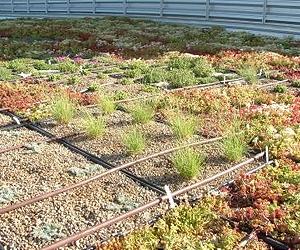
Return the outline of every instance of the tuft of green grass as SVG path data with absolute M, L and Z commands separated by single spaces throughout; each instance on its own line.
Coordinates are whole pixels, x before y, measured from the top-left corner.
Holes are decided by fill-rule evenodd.
M 85 130 L 87 134 L 90 138 L 95 138 L 103 136 L 104 132 L 105 134 L 106 123 L 103 117 L 96 117 L 90 114 L 87 114 L 83 121 L 83 125 Z
M 170 70 L 177 69 L 188 69 L 192 67 L 193 58 L 192 57 L 182 56 L 177 56 L 170 58 L 170 60 L 168 62 L 168 67 Z
M 55 99 L 51 105 L 51 108 L 52 114 L 55 120 L 56 120 L 60 123 L 64 123 L 64 124 L 68 123 L 72 120 L 74 116 L 76 111 L 76 107 L 74 103 L 67 97 L 63 97 L 63 96 Z
M 195 58 L 193 62 L 193 71 L 196 77 L 207 78 L 211 78 L 212 76 L 215 72 L 214 68 L 212 66 L 206 59 L 202 57 L 197 57 L 199 58 Z
M 239 69 L 238 70 L 238 74 L 245 79 L 248 83 L 252 84 L 256 84 L 260 81 L 259 80 L 257 73 L 257 69 L 253 66 L 244 66 Z
M 186 149 L 181 150 L 174 154 L 171 159 L 174 166 L 183 178 L 192 179 L 198 176 L 203 169 L 205 163 L 205 159 L 204 155 L 190 148 L 186 148 Z
M 109 114 L 113 113 L 116 109 L 116 105 L 112 97 L 108 96 L 100 95 L 98 99 L 98 106 L 102 111 L 105 114 Z
M 123 142 L 129 154 L 136 154 L 142 152 L 144 149 L 146 144 L 146 140 L 145 137 L 142 132 L 141 132 L 136 128 L 134 128 L 134 129 L 130 131 L 123 136 Z
M 129 111 L 132 116 L 135 123 L 146 123 L 150 122 L 153 118 L 155 113 L 153 107 L 150 105 L 146 103 L 142 103 L 142 104 L 135 105 L 135 106 L 130 108 Z
M 235 162 L 242 160 L 247 151 L 247 144 L 244 139 L 244 138 L 241 134 L 229 133 L 225 138 L 222 143 L 223 150 L 225 155 L 228 160 Z
M 197 83 L 197 79 L 194 74 L 190 69 L 173 69 L 175 70 L 171 70 L 168 75 L 168 79 L 171 88 L 177 88 L 194 85 L 195 84 Z
M 169 121 L 170 123 L 171 129 L 173 133 L 176 137 L 178 139 L 186 139 L 192 137 L 196 132 L 196 122 L 195 118 L 190 116 L 190 117 L 182 115 L 183 114 L 176 114 L 171 117 Z
M 11 70 L 4 67 L 0 67 L 0 80 L 4 81 L 7 80 L 11 80 L 13 78 L 12 73 L 12 71 Z
M 273 90 L 275 93 L 286 93 L 288 89 L 287 90 L 287 86 L 280 84 L 279 84 L 275 86 Z
M 166 80 L 166 71 L 161 68 L 151 68 L 147 70 L 142 80 L 143 83 L 146 84 L 156 83 L 161 82 Z
M 58 67 L 61 72 L 68 73 L 75 73 L 79 71 L 79 69 L 78 65 L 77 65 L 73 62 L 69 60 L 65 60 L 67 61 L 60 62 Z
M 292 86 L 298 88 L 300 88 L 300 80 L 293 80 L 292 82 Z

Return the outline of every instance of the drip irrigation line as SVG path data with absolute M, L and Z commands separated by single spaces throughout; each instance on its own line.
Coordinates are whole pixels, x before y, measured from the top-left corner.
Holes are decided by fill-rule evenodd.
M 219 138 L 214 138 L 180 146 L 159 152 L 139 159 L 135 161 L 124 164 L 117 167 L 114 167 L 102 173 L 96 175 L 85 180 L 81 181 L 69 186 L 65 187 L 39 195 L 18 203 L 13 204 L 3 208 L 0 208 L 0 215 L 8 212 L 25 206 L 57 195 L 63 193 L 70 191 L 74 189 L 88 184 L 115 172 L 120 171 L 124 173 L 124 169 L 138 164 L 147 160 L 161 156 L 167 154 L 183 149 L 187 147 L 191 147 L 218 141 L 222 139 L 222 137 L 217 137 Z M 165 190 L 159 187 L 158 193 L 165 195 Z M 131 178 L 135 178 L 136 176 L 126 171 L 125 174 L 129 173 Z M 137 182 L 141 181 L 138 178 Z M 152 186 L 152 183 L 148 184 Z M 57 139 L 60 140 L 62 139 Z M 95 162 L 96 163 L 99 161 Z
M 106 239 L 101 241 L 101 245 L 109 242 L 113 240 L 113 239 L 117 237 L 117 238 L 124 237 L 135 230 L 137 229 L 135 228 L 124 232 L 120 232 L 111 236 L 110 238 Z M 272 164 L 274 162 L 272 161 L 268 162 L 270 163 L 265 163 L 258 166 L 246 172 L 246 174 L 252 174 L 258 171 L 268 165 Z M 229 185 L 229 184 L 234 182 L 234 179 L 231 179 L 233 180 L 228 181 L 216 188 L 212 188 L 208 193 L 209 194 L 218 190 L 219 190 L 223 187 Z M 197 196 L 199 197 L 194 197 L 189 199 L 188 202 L 189 204 L 193 206 L 193 205 L 201 200 L 202 196 Z M 147 225 L 152 225 L 160 219 L 162 218 L 162 214 L 159 215 L 147 222 Z M 181 204 L 182 200 L 178 199 L 175 200 L 175 201 L 177 205 Z M 230 223 L 231 225 L 232 223 L 232 221 L 224 217 L 221 218 L 224 219 Z M 235 226 L 233 225 L 232 225 L 233 227 Z
M 66 140 L 64 139 L 57 139 L 56 141 L 60 143 L 72 151 L 79 154 L 83 156 L 87 159 L 108 169 L 112 169 L 116 167 L 112 164 L 105 161 L 97 156 L 92 154 L 87 151 L 72 144 Z M 165 194 L 165 193 L 164 189 L 144 179 L 137 176 L 126 170 L 121 170 L 121 172 L 134 181 L 147 188 L 159 194 Z M 38 126 L 30 122 L 29 123 L 22 125 L 25 127 L 29 129 L 39 133 L 44 136 L 51 138 L 56 138 L 56 136 L 52 134 Z M 20 119 L 22 118 L 9 111 L 4 111 L 11 117 L 16 117 L 16 118 Z
M 12 130 L 26 126 L 25 125 L 25 123 L 17 124 L 13 123 L 9 123 L 9 124 L 2 125 L 0 128 L 0 131 L 5 131 Z
M 150 202 L 128 212 L 98 224 L 85 230 L 79 232 L 71 236 L 67 237 L 52 244 L 43 248 L 42 250 L 54 250 L 76 241 L 80 239 L 96 232 L 102 229 L 124 220 L 130 217 L 138 214 L 143 211 L 151 208 L 169 199 L 169 195 L 164 195 Z M 215 180 L 244 166 L 257 160 L 265 155 L 265 152 L 262 152 L 251 158 L 245 161 L 217 174 L 206 179 L 193 184 L 178 190 L 172 193 L 172 196 L 175 197 L 190 191 L 193 189 L 203 186 Z
M 77 136 L 82 134 L 84 133 L 74 133 L 76 134 L 67 135 L 62 137 L 58 137 L 50 138 L 42 140 L 37 141 L 29 142 L 22 144 L 21 144 L 6 148 L 0 148 L 0 154 L 12 151 L 26 147 L 31 143 L 37 143 L 37 144 L 53 142 L 58 140 L 61 139 L 68 139 L 66 138 Z
M 117 167 L 114 165 L 105 161 L 99 157 L 90 153 L 87 151 L 72 144 L 66 140 L 64 139 L 58 139 L 57 141 L 72 151 L 77 153 L 83 156 L 89 160 L 104 167 L 108 169 L 113 169 Z M 125 170 L 121 170 L 121 172 L 131 179 L 145 187 L 146 187 L 160 194 L 164 194 L 165 192 L 162 188 L 139 177 Z M 35 131 L 43 135 L 51 138 L 55 137 L 54 135 L 36 125 L 32 124 L 27 124 L 26 127 L 31 130 Z
M 288 83 L 289 83 L 289 80 L 287 79 L 285 80 L 281 80 L 274 82 L 266 84 L 259 86 L 257 86 L 258 89 L 263 88 L 264 88 L 275 85 L 279 84 Z

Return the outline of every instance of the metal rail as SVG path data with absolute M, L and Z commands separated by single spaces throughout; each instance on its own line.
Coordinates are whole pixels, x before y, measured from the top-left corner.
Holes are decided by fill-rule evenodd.
M 52 250 L 57 249 L 66 245 L 74 242 L 82 238 L 92 234 L 102 229 L 124 220 L 132 216 L 136 215 L 161 203 L 169 199 L 169 195 L 164 195 L 150 202 L 128 212 L 98 224 L 85 230 L 79 232 L 75 234 L 64 239 L 60 240 L 55 243 L 45 247 L 41 250 Z M 262 152 L 251 158 L 245 161 L 215 175 L 206 179 L 193 184 L 178 190 L 172 193 L 172 198 L 188 192 L 196 188 L 203 186 L 216 180 L 221 177 L 234 171 L 240 168 L 257 160 L 265 155 L 265 152 Z
M 7 17 L 49 17 L 93 17 L 116 16 L 125 16 L 133 18 L 141 18 L 165 22 L 189 24 L 205 27 L 216 26 L 222 26 L 232 30 L 249 31 L 255 33 L 271 34 L 278 36 L 285 36 L 289 35 L 300 36 L 299 28 L 300 24 L 299 11 L 300 6 L 299 1 L 295 0 L 275 1 L 266 0 L 254 1 L 234 0 L 236 1 L 221 0 L 217 1 L 205 0 L 195 0 L 185 1 L 165 0 L 149 1 L 143 0 L 139 1 L 111 0 L 106 1 L 84 0 L 76 0 L 70 4 L 70 0 L 57 0 L 53 2 L 48 0 L 32 1 L 22 1 L 16 2 L 12 0 L 2 0 L 3 1 L 0 11 L 0 16 Z

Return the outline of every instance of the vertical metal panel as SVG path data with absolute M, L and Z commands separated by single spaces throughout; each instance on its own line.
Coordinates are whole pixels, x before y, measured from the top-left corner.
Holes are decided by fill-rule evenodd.
M 282 34 L 292 34 L 300 36 L 300 0 L 247 0 L 149 0 L 0 0 L 0 16 L 52 16 L 86 16 L 125 15 L 131 17 L 141 17 L 152 18 L 157 20 L 205 25 L 219 25 L 227 27 L 247 30 L 280 32 Z

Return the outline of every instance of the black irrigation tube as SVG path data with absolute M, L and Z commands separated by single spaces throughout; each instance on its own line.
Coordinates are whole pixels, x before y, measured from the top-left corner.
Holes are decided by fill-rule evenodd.
M 27 122 L 25 123 L 17 124 L 13 122 L 0 126 L 0 131 L 1 131 L 13 130 L 19 128 L 24 127 Z
M 112 164 L 105 161 L 99 157 L 90 153 L 87 151 L 74 145 L 68 141 L 64 139 L 61 138 L 56 140 L 59 143 L 63 145 L 72 151 L 79 154 L 83 156 L 89 160 L 106 168 L 107 169 L 111 169 L 117 167 Z M 156 192 L 156 193 L 164 195 L 165 194 L 165 190 L 159 186 L 156 185 L 144 179 L 137 176 L 126 170 L 120 170 L 121 172 L 134 181 L 151 190 Z M 23 126 L 30 130 L 37 132 L 40 134 L 49 138 L 56 138 L 56 136 L 40 127 L 38 125 L 28 122 L 21 125 Z M 20 117 L 16 115 L 9 111 L 5 111 L 5 113 L 11 117 L 15 117 L 20 119 Z
M 19 122 L 20 122 L 19 124 L 15 121 L 10 122 L 6 124 L 0 126 L 0 131 L 4 131 L 11 130 L 23 127 L 27 124 L 28 124 L 31 122 L 27 119 L 20 119 Z M 1 115 L 2 114 L 10 117 L 13 118 L 13 117 L 18 118 L 7 110 L 0 110 Z
M 117 167 L 110 163 L 105 161 L 99 157 L 94 155 L 83 149 L 76 146 L 64 139 L 58 139 L 57 141 L 72 151 L 77 153 L 83 156 L 89 160 L 106 168 L 110 169 L 114 168 Z M 121 172 L 134 181 L 142 185 L 143 186 L 148 188 L 153 191 L 160 194 L 165 194 L 165 193 L 164 189 L 154 184 L 149 182 L 144 179 L 137 176 L 126 170 L 121 170 Z M 41 134 L 44 136 L 51 138 L 55 137 L 56 136 L 34 124 L 26 124 L 25 127 Z
M 259 240 L 260 239 L 264 241 L 264 242 L 270 246 L 275 250 L 288 250 L 290 249 L 288 245 L 287 245 L 283 242 L 271 236 L 261 232 L 258 232 L 254 234 L 256 234 Z M 99 244 L 100 244 L 100 246 L 110 242 L 111 241 L 117 238 L 123 238 L 127 236 L 129 234 L 141 228 L 142 227 L 137 227 L 127 231 L 113 234 L 110 238 L 102 240 Z M 257 172 L 265 167 L 274 163 L 274 161 L 269 161 L 268 163 L 264 163 L 246 172 L 246 174 L 252 174 Z M 234 179 L 232 179 L 224 183 L 217 188 L 213 188 L 209 191 L 207 193 L 209 194 L 222 188 L 232 184 L 234 183 Z M 160 213 L 160 214 L 149 220 L 145 225 L 152 226 L 160 219 L 161 219 L 164 214 Z M 246 237 L 248 236 L 255 231 L 251 228 L 239 227 L 240 230 L 248 234 L 247 235 Z M 194 205 L 201 200 L 202 196 L 200 196 L 196 198 L 192 198 L 188 200 L 189 204 Z M 232 227 L 236 227 L 235 222 L 228 218 L 220 216 L 222 217 L 220 218 L 228 222 Z M 178 206 L 183 201 L 178 199 L 174 201 Z M 90 249 L 95 249 L 95 246 L 92 248 Z M 246 242 L 247 243 L 251 241 Z
M 116 238 L 122 238 L 126 236 L 132 232 L 140 228 L 141 227 L 137 227 L 127 231 L 113 234 L 112 235 L 110 238 L 103 240 L 100 243 L 101 245 L 109 242 Z M 234 183 L 235 178 L 225 182 L 219 186 L 220 187 L 210 189 L 207 193 L 207 194 L 211 194 L 212 192 L 220 190 L 220 189 L 233 183 Z M 273 163 L 273 161 L 268 162 L 270 163 L 265 163 L 258 166 L 246 172 L 246 174 L 252 174 L 257 172 L 263 168 Z M 161 219 L 163 215 L 161 212 L 160 214 L 149 220 L 146 224 L 150 226 L 151 226 L 155 223 L 160 219 Z M 193 197 L 188 200 L 189 204 L 193 206 L 195 204 L 203 197 L 201 196 L 197 196 L 199 197 Z M 178 205 L 182 203 L 183 203 L 182 199 L 174 199 L 174 202 Z M 228 221 L 231 222 L 233 221 Z

